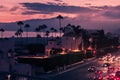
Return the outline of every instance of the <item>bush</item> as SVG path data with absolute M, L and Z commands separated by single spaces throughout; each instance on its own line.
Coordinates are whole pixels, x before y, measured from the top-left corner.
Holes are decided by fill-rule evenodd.
M 52 70 L 56 69 L 56 67 L 59 68 L 60 67 L 64 67 L 65 65 L 69 65 L 80 61 L 83 60 L 83 54 L 81 53 L 70 53 L 68 54 L 64 54 L 60 55 L 62 54 L 55 55 L 45 59 L 45 61 L 43 67 L 46 72 Z

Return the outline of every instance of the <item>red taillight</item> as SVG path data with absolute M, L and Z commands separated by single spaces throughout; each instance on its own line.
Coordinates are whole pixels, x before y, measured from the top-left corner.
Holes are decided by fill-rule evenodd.
M 115 80 L 120 80 L 120 78 L 115 78 Z
M 96 71 L 95 74 L 102 74 L 102 71 Z
M 99 79 L 102 79 L 102 76 L 100 76 Z
M 96 51 L 94 49 L 93 54 L 96 54 Z

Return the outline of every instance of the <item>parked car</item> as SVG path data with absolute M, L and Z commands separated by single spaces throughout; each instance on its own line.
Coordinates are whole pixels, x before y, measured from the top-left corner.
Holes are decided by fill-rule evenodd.
M 99 75 L 103 73 L 103 71 L 101 70 L 97 70 L 96 69 L 95 74 Z
M 103 80 L 103 76 L 101 75 L 97 75 L 93 77 L 93 80 Z
M 108 67 L 108 72 L 113 72 L 115 69 L 115 67 L 111 66 Z
M 115 76 L 111 74 L 107 76 L 107 80 L 115 80 Z
M 105 63 L 101 66 L 105 67 L 109 67 L 110 65 L 110 63 Z
M 119 80 L 120 80 L 120 75 L 120 71 L 118 71 L 115 73 L 115 77 L 118 78 L 119 78 Z
M 88 71 L 91 72 L 95 72 L 96 71 L 96 67 L 94 66 L 92 66 L 88 68 Z

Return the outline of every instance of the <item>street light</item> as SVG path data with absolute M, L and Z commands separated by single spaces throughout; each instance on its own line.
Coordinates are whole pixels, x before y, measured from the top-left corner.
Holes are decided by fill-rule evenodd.
M 90 46 L 92 46 L 93 38 L 91 38 L 93 37 L 89 38 Z
M 93 38 L 91 38 L 93 37 L 89 38 L 90 46 L 87 48 L 90 49 L 92 51 L 93 50 L 92 46 Z
M 10 49 L 8 51 L 8 56 L 7 54 L 8 58 L 9 62 L 8 60 L 9 63 L 9 71 L 11 74 L 12 70 L 12 65 L 11 60 L 13 51 Z M 11 80 L 10 77 L 11 79 L 11 75 L 9 74 L 8 76 L 8 80 Z
M 13 71 L 12 70 L 12 66 L 11 61 L 13 51 L 10 49 L 8 50 L 8 54 L 9 66 L 9 72 Z

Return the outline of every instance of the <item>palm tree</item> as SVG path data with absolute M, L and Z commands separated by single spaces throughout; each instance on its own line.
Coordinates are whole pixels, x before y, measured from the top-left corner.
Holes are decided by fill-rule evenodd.
M 50 32 L 47 30 L 45 35 L 47 36 L 47 41 L 48 39 L 48 37 Z
M 22 29 L 18 29 L 16 33 L 15 34 L 16 36 L 20 36 L 21 38 L 21 34 L 23 33 L 23 30 Z
M 38 27 L 36 28 L 35 29 L 36 35 L 37 37 L 40 36 L 39 33 L 40 29 Z
M 48 26 L 44 24 L 40 26 L 42 27 L 41 30 L 43 31 L 43 35 L 44 37 L 44 32 L 46 31 L 44 31 L 47 27 Z
M 79 26 L 71 25 L 70 25 L 73 31 L 73 39 L 75 42 L 75 47 L 77 43 L 77 39 L 81 36 L 82 33 L 81 30 L 81 26 L 77 25 Z
M 25 24 L 21 21 L 17 22 L 17 24 L 21 27 L 18 29 L 22 30 L 22 25 L 23 25 Z M 22 33 L 21 32 L 20 37 L 22 37 Z
M 52 26 L 50 29 L 52 33 L 52 38 L 53 36 L 54 28 Z
M 26 43 L 28 43 L 28 28 L 31 26 L 29 24 L 25 24 L 25 26 L 24 26 L 26 29 L 26 34 L 27 40 L 26 38 Z
M 29 24 L 25 24 L 25 26 L 24 26 L 26 29 L 26 36 L 28 39 L 28 28 L 31 26 Z
M 56 38 L 57 29 L 54 29 L 55 36 Z
M 19 34 L 17 30 L 15 33 L 15 37 L 16 35 L 18 39 Z
M 67 48 L 68 45 L 68 36 L 72 35 L 70 34 L 72 30 L 71 25 L 72 24 L 68 24 L 64 27 L 63 31 L 64 35 L 66 38 L 66 50 L 68 47 Z M 72 50 L 72 45 L 71 48 Z
M 84 29 L 80 29 L 80 31 L 82 39 L 82 50 L 84 51 L 87 47 L 87 37 L 86 30 Z
M 38 26 L 39 30 L 40 32 L 41 30 L 40 34 L 41 32 L 41 36 L 44 36 L 43 32 L 44 34 L 44 31 L 41 31 L 47 28 L 47 25 L 43 24 L 44 25 L 40 25 Z
M 2 28 L 0 28 L 1 34 L 1 38 L 3 38 L 3 32 L 6 31 Z
M 59 20 L 59 26 L 61 29 L 61 20 L 64 18 L 60 15 L 59 14 L 56 18 Z M 60 38 L 61 36 L 61 30 L 60 32 Z

